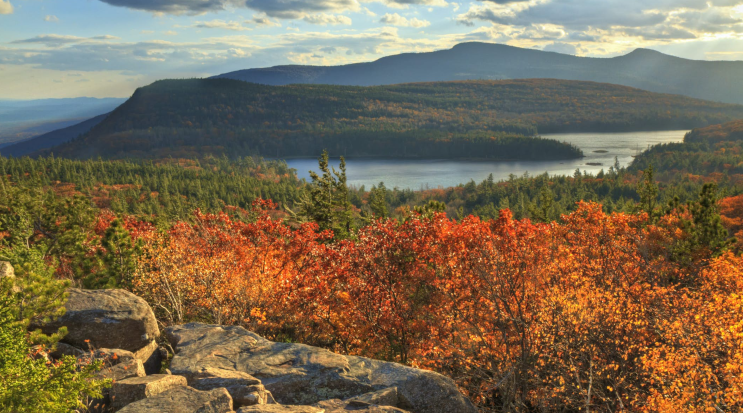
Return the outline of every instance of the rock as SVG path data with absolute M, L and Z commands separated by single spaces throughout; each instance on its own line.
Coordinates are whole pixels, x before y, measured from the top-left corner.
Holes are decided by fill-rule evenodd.
M 275 403 L 271 394 L 261 383 L 261 381 L 250 375 L 239 371 L 214 368 L 204 368 L 197 372 L 189 374 L 186 376 L 191 387 L 201 390 L 209 390 L 217 388 L 226 388 L 230 394 L 233 400 L 234 408 L 238 408 L 244 406 Z
M 144 300 L 124 290 L 83 290 L 72 288 L 69 291 L 69 298 L 65 306 L 67 313 L 54 322 L 41 326 L 43 332 L 47 334 L 55 332 L 62 326 L 67 326 L 68 333 L 62 341 L 66 343 L 83 349 L 112 348 L 118 348 L 135 352 L 148 345 L 159 336 L 158 326 L 153 312 Z
M 151 397 L 130 404 L 120 410 L 119 413 L 233 413 L 233 404 L 228 392 L 224 388 L 207 391 L 201 391 L 188 387 L 176 387 Z
M 266 405 L 243 407 L 238 410 L 237 413 L 326 413 L 324 409 L 310 406 L 300 406 L 284 405 L 273 404 L 269 405 Z
M 144 347 L 134 353 L 135 357 L 143 362 L 147 374 L 156 374 L 160 373 L 162 361 L 161 354 L 159 350 L 159 347 L 156 341 L 152 340 Z
M 376 392 L 368 393 L 348 399 L 347 402 L 352 402 L 357 404 L 361 403 L 369 405 L 390 406 L 396 407 L 400 404 L 397 388 L 393 387 L 391 388 L 383 389 Z
M 56 344 L 56 350 L 55 350 L 49 354 L 55 359 L 59 359 L 65 356 L 70 356 L 74 357 L 78 359 L 85 357 L 88 353 L 76 347 L 60 342 Z
M 126 362 L 131 361 L 136 359 L 134 354 L 129 351 L 121 349 L 111 349 L 101 348 L 103 349 L 98 349 L 92 352 L 93 357 L 103 361 L 105 366 L 114 366 Z
M 344 401 L 336 399 L 332 400 L 323 401 L 313 405 L 313 407 L 317 407 L 323 409 L 325 413 L 342 413 L 350 411 L 368 413 L 408 413 L 407 411 L 391 406 L 386 406 L 374 405 L 362 402 L 354 401 Z
M 230 370 L 246 373 L 258 379 L 279 403 L 290 405 L 308 405 L 331 399 L 347 399 L 388 388 L 397 387 L 398 407 L 416 413 L 477 413 L 476 407 L 460 393 L 452 380 L 434 372 L 416 369 L 397 364 L 359 357 L 339 355 L 326 350 L 300 344 L 274 343 L 242 328 L 192 323 L 169 328 L 164 332 L 176 352 L 170 367 L 173 373 L 186 376 L 193 375 L 207 368 Z
M 14 268 L 13 267 L 9 262 L 1 261 L 0 262 L 0 279 L 5 278 L 15 278 Z
M 105 367 L 95 375 L 99 378 L 111 379 L 115 381 L 118 381 L 133 377 L 144 377 L 146 374 L 142 362 L 138 360 L 129 360 L 117 364 L 113 366 Z
M 187 386 L 187 382 L 186 377 L 169 375 L 150 375 L 150 376 L 130 378 L 114 383 L 111 392 L 112 404 L 114 409 L 119 409 L 134 402 L 156 395 L 175 387 L 183 387 Z
M 144 377 L 145 373 L 143 365 L 141 361 L 134 359 L 131 359 L 120 362 L 113 366 L 106 366 L 96 373 L 94 378 L 103 379 L 110 379 L 115 383 L 129 378 Z M 112 400 L 111 395 L 111 388 L 103 389 L 103 398 L 91 400 L 90 405 L 89 413 L 106 413 L 111 411 Z

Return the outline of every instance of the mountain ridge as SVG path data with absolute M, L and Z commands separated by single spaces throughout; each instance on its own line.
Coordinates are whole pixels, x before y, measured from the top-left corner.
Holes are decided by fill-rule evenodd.
M 217 75 L 213 78 L 226 78 L 276 86 L 297 83 L 370 86 L 439 81 L 470 80 L 544 79 L 549 78 L 565 80 L 591 81 L 632 87 L 659 93 L 680 94 L 696 98 L 727 103 L 743 104 L 743 62 L 689 60 L 649 49 L 637 49 L 625 55 L 611 58 L 583 57 L 492 43 L 468 42 L 456 45 L 450 49 L 420 53 L 406 53 L 382 57 L 374 61 L 337 66 L 317 66 L 287 65 L 241 70 Z

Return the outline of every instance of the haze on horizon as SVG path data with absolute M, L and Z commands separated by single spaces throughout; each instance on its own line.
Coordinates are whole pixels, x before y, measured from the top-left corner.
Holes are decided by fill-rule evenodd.
M 368 61 L 403 52 L 424 52 L 449 48 L 461 42 L 482 41 L 591 57 L 613 57 L 642 47 L 681 57 L 702 60 L 743 60 L 743 0 L 490 0 L 453 2 L 445 0 L 33 0 L 0 0 L 0 99 L 33 99 L 87 96 L 98 97 L 129 97 L 135 88 L 163 78 L 203 77 L 241 69 L 288 64 L 333 65 Z

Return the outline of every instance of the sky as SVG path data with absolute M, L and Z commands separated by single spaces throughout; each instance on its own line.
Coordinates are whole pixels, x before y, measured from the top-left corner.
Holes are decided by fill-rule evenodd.
M 461 42 L 476 41 L 496 43 L 590 57 L 613 57 L 643 47 L 686 58 L 702 60 L 743 60 L 743 0 L 415 0 L 0 0 L 0 99 L 31 99 L 87 96 L 96 97 L 129 97 L 136 88 L 164 78 L 203 77 L 242 69 L 288 64 L 332 65 L 371 61 L 384 56 L 406 52 L 424 52 L 449 48 Z

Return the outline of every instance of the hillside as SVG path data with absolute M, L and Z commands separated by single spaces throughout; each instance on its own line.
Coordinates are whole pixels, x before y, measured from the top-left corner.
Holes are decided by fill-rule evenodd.
M 685 137 L 683 143 L 674 143 L 655 146 L 644 152 L 632 162 L 630 170 L 642 170 L 652 165 L 658 173 L 658 177 L 665 181 L 669 181 L 684 177 L 692 181 L 712 181 L 721 182 L 733 186 L 743 184 L 743 163 L 740 158 L 743 153 L 743 121 L 737 120 L 730 122 L 692 130 Z
M 557 79 L 591 81 L 629 86 L 661 93 L 681 94 L 697 98 L 723 102 L 743 104 L 743 62 L 697 61 L 684 59 L 645 49 L 638 49 L 626 55 L 613 58 L 589 58 L 488 43 L 462 43 L 449 50 L 415 54 L 411 53 L 389 56 L 373 62 L 328 67 L 314 66 L 282 66 L 237 71 L 215 76 L 272 85 L 303 83 L 367 86 L 416 82 L 447 81 L 458 80 L 552 78 Z
M 743 106 L 708 102 L 674 95 L 663 95 L 626 87 L 588 82 L 548 80 L 473 81 L 369 87 L 314 85 L 268 86 L 225 79 L 160 81 L 136 91 L 132 97 L 84 136 L 54 149 L 54 154 L 69 157 L 190 157 L 208 154 L 236 156 L 259 155 L 276 157 L 317 156 L 324 148 L 334 155 L 392 157 L 515 159 L 565 159 L 583 156 L 578 149 L 566 144 L 540 138 L 524 137 L 547 132 L 662 130 L 699 127 L 743 117 Z
M 27 155 L 31 153 L 63 144 L 89 131 L 96 125 L 103 121 L 108 114 L 103 114 L 68 127 L 52 131 L 30 139 L 3 147 L 0 153 L 4 156 L 12 156 L 17 157 Z

